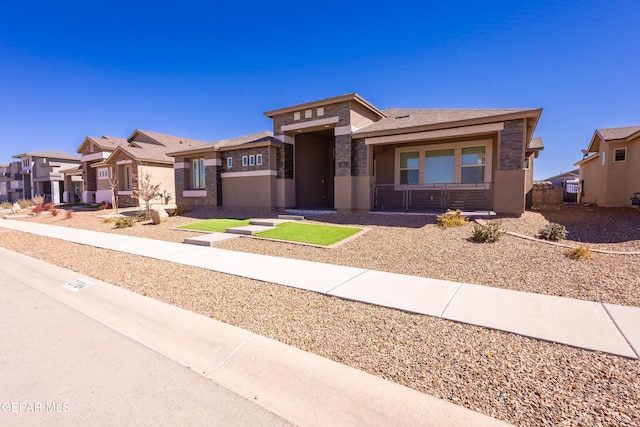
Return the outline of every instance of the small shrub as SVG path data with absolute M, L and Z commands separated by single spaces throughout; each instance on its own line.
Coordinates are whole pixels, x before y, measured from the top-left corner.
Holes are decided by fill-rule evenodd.
M 48 203 L 44 203 L 43 206 L 46 211 L 52 211 L 50 210 L 55 209 L 55 205 L 53 203 L 49 202 Z
M 501 224 L 498 220 L 497 222 L 489 223 L 485 225 L 476 224 L 474 228 L 473 233 L 472 239 L 474 242 L 491 243 L 497 242 L 504 234 L 505 232 L 500 229 Z
M 38 216 L 43 212 L 46 210 L 42 205 L 35 205 L 31 210 L 31 212 Z
M 538 231 L 537 237 L 541 239 L 552 241 L 558 241 L 566 238 L 568 233 L 564 225 L 552 222 L 546 225 Z
M 584 260 L 592 258 L 592 253 L 588 247 L 579 246 L 579 247 L 572 248 L 565 251 L 564 254 L 571 259 L 576 260 Z
M 115 220 L 115 228 L 127 228 L 131 227 L 135 225 L 136 221 L 134 217 L 121 217 Z
M 32 201 L 34 205 L 43 205 L 44 201 L 44 196 L 40 195 L 36 195 L 30 200 Z
M 54 207 L 55 208 L 49 209 L 49 210 L 54 217 L 58 215 L 59 211 L 59 210 Z
M 65 213 L 65 219 L 71 219 L 73 216 L 74 211 L 72 210 L 66 210 Z
M 108 209 L 112 208 L 112 204 L 106 201 L 102 201 L 99 205 L 99 209 L 102 210 Z
M 437 216 L 436 220 L 438 225 L 443 228 L 446 228 L 460 226 L 466 224 L 466 218 L 462 215 L 460 210 L 458 209 L 454 211 L 449 210 L 445 213 L 441 215 Z
M 169 216 L 174 217 L 176 217 L 190 212 L 190 210 L 183 206 L 178 206 L 174 209 L 170 211 Z
M 136 215 L 135 217 L 135 221 L 139 222 L 151 220 L 151 218 L 152 220 L 151 213 L 147 211 L 139 211 Z
M 0 208 L 5 209 L 11 209 L 13 205 L 11 202 L 6 201 L 1 203 L 0 204 Z
M 103 223 L 113 223 L 114 221 L 114 219 L 110 217 L 105 217 L 107 218 L 103 218 Z
M 33 206 L 33 202 L 29 201 L 31 200 L 23 199 L 19 199 L 17 202 L 21 209 L 24 209 Z

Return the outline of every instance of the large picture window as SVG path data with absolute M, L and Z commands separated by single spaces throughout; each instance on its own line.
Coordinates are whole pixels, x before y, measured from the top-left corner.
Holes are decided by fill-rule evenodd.
M 461 176 L 461 183 L 479 183 L 484 182 L 485 170 L 485 165 L 486 161 L 485 156 L 485 147 L 470 147 L 462 149 Z
M 441 150 L 425 151 L 425 183 L 453 183 L 455 179 L 455 166 L 454 149 L 449 149 L 445 150 Z
M 192 189 L 205 189 L 205 172 L 204 159 L 194 159 L 192 162 Z
M 419 152 L 414 152 L 400 153 L 400 184 L 418 184 L 419 178 Z

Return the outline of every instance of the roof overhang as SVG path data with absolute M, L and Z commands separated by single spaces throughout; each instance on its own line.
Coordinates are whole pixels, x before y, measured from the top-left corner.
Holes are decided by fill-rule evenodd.
M 397 134 L 365 138 L 365 145 L 375 145 L 399 143 L 406 142 L 421 141 L 425 140 L 477 135 L 501 131 L 504 129 L 504 122 L 486 124 L 460 127 L 418 132 Z
M 387 117 L 384 113 L 356 93 L 352 93 L 305 103 L 279 109 L 264 112 L 265 116 L 272 118 L 277 115 L 289 113 L 311 108 L 323 106 L 337 103 L 350 101 L 355 102 L 361 105 L 377 115 L 378 117 L 382 118 Z
M 262 147 L 267 146 L 278 146 L 282 145 L 282 142 L 274 139 L 270 139 L 265 141 L 261 141 L 251 142 L 243 144 L 224 147 L 220 147 L 218 150 L 221 152 L 223 152 L 241 149 L 246 149 Z
M 575 166 L 580 166 L 597 158 L 600 156 L 600 153 L 598 152 L 590 156 L 586 157 L 580 161 L 573 164 Z

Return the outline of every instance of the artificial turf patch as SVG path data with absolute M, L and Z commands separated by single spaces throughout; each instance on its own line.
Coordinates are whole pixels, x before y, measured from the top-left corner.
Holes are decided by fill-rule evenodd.
M 361 231 L 361 228 L 341 227 L 322 225 L 297 223 L 295 222 L 286 222 L 278 225 L 275 229 L 269 230 L 255 234 L 256 236 L 281 240 L 313 244 L 325 246 L 329 246 L 336 243 Z

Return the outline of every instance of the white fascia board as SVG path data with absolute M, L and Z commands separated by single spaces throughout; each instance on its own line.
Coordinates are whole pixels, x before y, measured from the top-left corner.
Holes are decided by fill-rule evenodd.
M 121 160 L 116 162 L 117 165 L 132 164 L 132 160 Z
M 309 128 L 317 127 L 321 126 L 334 124 L 339 122 L 339 117 L 335 116 L 336 117 L 331 117 L 299 123 L 281 126 L 281 131 L 285 132 L 290 131 L 294 131 Z
M 385 136 L 365 138 L 365 145 L 371 145 L 408 142 L 442 138 L 460 136 L 472 135 L 476 134 L 500 131 L 504 129 L 504 122 L 495 123 L 454 128 L 420 132 L 405 134 L 400 134 Z
M 109 154 L 110 153 L 104 152 L 98 152 L 90 154 L 81 156 L 81 161 L 103 160 L 107 158 Z
M 231 172 L 227 172 L 221 173 L 221 178 L 229 178 L 244 177 L 267 176 L 276 176 L 277 172 L 273 170 L 259 170 L 257 171 Z

